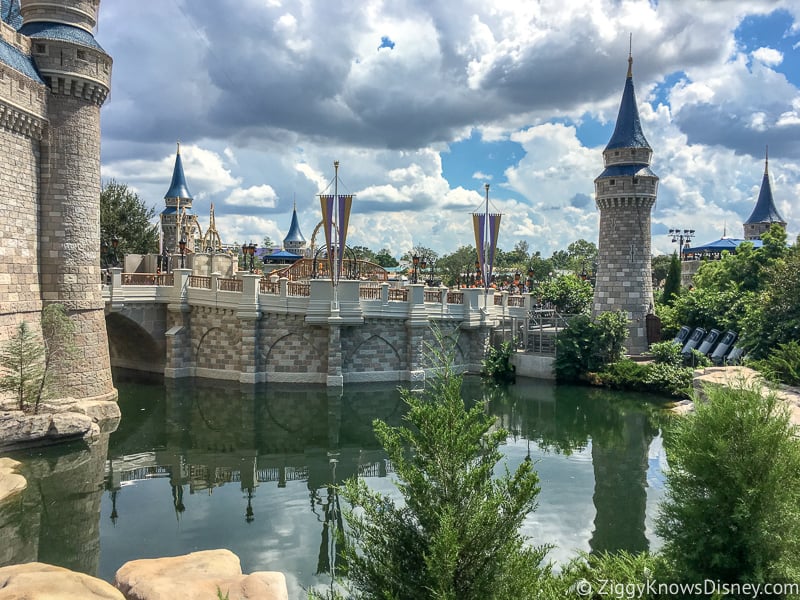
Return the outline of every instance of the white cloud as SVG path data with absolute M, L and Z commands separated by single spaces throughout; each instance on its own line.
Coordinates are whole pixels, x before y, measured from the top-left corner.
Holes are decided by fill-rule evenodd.
M 780 65 L 783 60 L 783 54 L 779 51 L 772 48 L 762 47 L 752 52 L 753 58 L 765 65 L 772 67 Z
M 264 184 L 265 185 L 253 186 L 245 189 L 239 188 L 233 190 L 224 201 L 228 207 L 243 207 L 272 208 L 276 207 L 277 195 L 271 186 Z

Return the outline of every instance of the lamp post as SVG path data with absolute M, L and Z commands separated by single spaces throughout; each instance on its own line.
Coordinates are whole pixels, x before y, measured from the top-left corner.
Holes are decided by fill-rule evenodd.
M 527 272 L 527 277 L 526 284 L 527 292 L 531 292 L 533 287 L 534 277 L 535 273 L 533 268 L 530 266 Z
M 182 237 L 179 241 L 179 248 L 181 259 L 181 269 L 185 269 L 185 256 L 187 241 L 185 237 Z
M 669 230 L 669 234 L 673 243 L 679 243 L 679 256 L 682 261 L 683 259 L 683 253 L 686 245 L 687 247 L 695 234 L 695 230 L 691 229 L 680 229 L 674 228 Z
M 254 243 L 250 243 L 248 247 L 249 254 L 250 258 L 250 270 L 251 274 L 255 270 L 254 265 L 254 258 L 256 249 L 256 245 Z
M 413 270 L 412 273 L 412 283 L 417 285 L 418 275 L 418 269 L 420 261 L 420 257 L 418 255 L 414 254 L 412 257 Z

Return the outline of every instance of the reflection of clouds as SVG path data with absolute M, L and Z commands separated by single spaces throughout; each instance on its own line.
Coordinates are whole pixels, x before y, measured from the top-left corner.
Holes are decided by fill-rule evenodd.
M 647 490 L 645 525 L 645 534 L 650 543 L 650 551 L 656 551 L 662 546 L 662 540 L 655 534 L 655 520 L 658 514 L 660 501 L 664 498 L 665 486 L 665 474 L 668 468 L 666 451 L 663 445 L 663 438 L 659 434 L 651 442 L 648 453 Z
M 543 451 L 531 443 L 531 458 L 539 475 L 541 488 L 537 509 L 526 517 L 521 528 L 522 534 L 530 538 L 533 544 L 551 544 L 555 546 L 548 555 L 548 559 L 560 564 L 568 562 L 579 550 L 589 551 L 589 542 L 594 526 L 595 509 L 592 500 L 594 477 L 591 456 L 591 445 L 585 449 L 575 451 L 569 456 Z M 509 438 L 503 450 L 509 470 L 513 472 L 527 455 L 527 440 Z

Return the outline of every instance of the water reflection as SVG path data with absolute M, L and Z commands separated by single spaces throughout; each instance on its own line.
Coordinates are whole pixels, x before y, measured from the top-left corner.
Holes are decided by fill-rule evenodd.
M 223 546 L 239 554 L 244 571 L 277 569 L 286 572 L 291 597 L 303 597 L 303 587 L 326 584 L 342 562 L 337 532 L 343 532 L 342 503 L 334 486 L 352 476 L 362 476 L 374 490 L 397 496 L 391 476 L 393 468 L 373 435 L 372 422 L 377 418 L 398 426 L 405 408 L 395 387 L 385 384 L 348 386 L 344 391 L 296 385 L 242 386 L 238 384 L 178 380 L 156 385 L 118 383 L 123 419 L 105 448 L 67 450 L 52 458 L 27 457 L 29 491 L 18 507 L 0 507 L 0 535 L 16 541 L 12 557 L 0 552 L 2 564 L 40 559 L 110 579 L 127 559 L 178 554 Z M 645 524 L 652 511 L 647 488 L 648 450 L 658 431 L 658 412 L 637 397 L 584 388 L 556 387 L 548 383 L 526 380 L 506 388 L 485 387 L 476 380 L 466 382 L 463 393 L 469 401 L 487 400 L 487 408 L 510 433 L 504 452 L 510 469 L 526 458 L 535 460 L 543 482 L 539 509 L 524 523 L 524 530 L 539 542 L 557 543 L 556 561 L 573 556 L 575 550 L 647 549 L 649 543 Z

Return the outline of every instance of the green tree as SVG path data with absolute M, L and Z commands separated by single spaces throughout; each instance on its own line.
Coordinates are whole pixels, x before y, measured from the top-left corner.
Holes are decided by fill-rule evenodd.
M 539 489 L 539 479 L 530 461 L 523 461 L 513 474 L 506 471 L 494 477 L 507 431 L 495 428 L 495 419 L 487 415 L 481 403 L 468 410 L 461 395 L 462 377 L 453 370 L 453 345 L 440 334 L 428 350 L 427 363 L 437 368 L 421 394 L 407 390 L 401 392 L 409 410 L 404 418 L 408 426 L 393 427 L 376 420 L 374 430 L 394 466 L 403 503 L 397 504 L 389 497 L 369 490 L 363 480 L 348 480 L 343 495 L 353 508 L 346 515 L 353 543 L 347 547 L 347 585 L 353 597 L 368 599 L 516 599 L 537 597 L 546 571 L 540 566 L 547 549 L 530 547 L 519 531 L 523 518 L 535 508 Z
M 50 304 L 43 309 L 41 317 L 42 337 L 37 336 L 26 322 L 20 323 L 15 334 L 0 353 L 0 364 L 7 371 L 0 379 L 0 389 L 13 393 L 16 399 L 19 410 L 31 410 L 37 414 L 41 401 L 56 394 L 61 388 L 61 383 L 53 375 L 53 371 L 62 366 L 62 361 L 69 359 L 75 352 L 74 340 L 75 326 L 61 304 Z
M 375 256 L 375 263 L 383 267 L 395 267 L 399 266 L 399 262 L 394 258 L 388 249 L 384 248 L 379 251 Z
M 371 249 L 365 246 L 352 246 L 351 249 L 358 260 L 363 260 L 375 263 L 375 259 L 376 255 Z
M 669 269 L 667 274 L 661 301 L 665 304 L 672 305 L 674 297 L 678 295 L 681 285 L 681 263 L 679 258 L 677 252 L 674 252 L 670 260 Z
M 23 321 L 18 325 L 16 334 L 9 341 L 0 353 L 0 364 L 6 371 L 0 380 L 0 390 L 12 393 L 15 397 L 18 410 L 26 410 L 36 402 L 44 372 L 43 364 L 44 358 L 44 350 L 40 341 L 31 330 L 28 324 Z
M 557 311 L 568 314 L 581 314 L 589 311 L 593 298 L 593 289 L 591 283 L 571 274 L 556 277 L 556 278 L 541 282 L 536 286 L 534 293 L 541 302 L 552 304 Z
M 671 255 L 665 255 L 652 256 L 651 263 L 651 269 L 653 280 L 659 283 L 662 282 L 667 278 L 668 273 L 672 259 Z
M 114 237 L 120 241 L 116 252 L 120 255 L 131 253 L 140 254 L 155 253 L 159 251 L 158 244 L 158 225 L 151 223 L 155 216 L 155 210 L 151 207 L 147 207 L 141 198 L 125 184 L 118 183 L 113 178 L 102 185 L 100 200 L 100 224 L 102 241 L 109 244 Z
M 797 581 L 800 576 L 800 441 L 795 437 L 796 429 L 791 424 L 787 408 L 771 393 L 765 395 L 756 387 L 729 388 L 710 386 L 705 389 L 706 401 L 695 401 L 695 412 L 677 421 L 673 431 L 666 438 L 670 466 L 666 481 L 667 495 L 661 506 L 656 531 L 664 541 L 663 555 L 671 566 L 677 580 L 684 581 L 718 580 L 723 582 L 756 584 L 770 582 Z
M 437 260 L 436 265 L 437 273 L 442 279 L 444 284 L 449 285 L 454 285 L 469 272 L 474 274 L 477 255 L 476 247 L 471 246 L 460 246 L 455 252 L 443 256 Z
M 266 235 L 263 239 L 262 247 L 266 249 L 269 249 L 273 247 L 274 243 L 270 236 Z
M 595 243 L 580 239 L 569 244 L 567 251 L 570 267 L 576 274 L 581 274 L 590 273 L 593 266 L 597 261 L 598 255 L 598 249 Z

